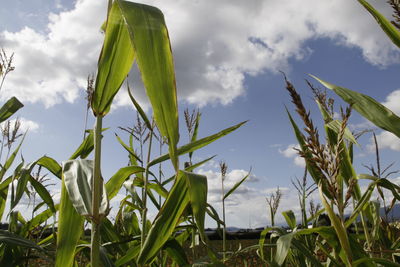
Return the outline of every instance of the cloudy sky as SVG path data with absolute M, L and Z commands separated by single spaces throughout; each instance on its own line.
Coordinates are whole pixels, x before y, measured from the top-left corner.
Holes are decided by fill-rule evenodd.
M 220 173 L 218 164 L 222 159 L 228 164 L 227 189 L 243 177 L 252 167 L 252 176 L 228 201 L 228 225 L 242 227 L 259 227 L 270 223 L 265 198 L 279 186 L 284 192 L 280 210 L 292 209 L 297 212 L 297 196 L 290 180 L 302 177 L 304 163 L 295 153 L 296 142 L 284 109 L 285 104 L 292 110 L 288 95 L 284 89 L 282 70 L 295 85 L 314 116 L 316 123 L 320 119 L 305 83 L 308 72 L 331 82 L 372 96 L 400 114 L 400 87 L 397 80 L 400 64 L 400 53 L 382 32 L 370 15 L 355 1 L 342 0 L 332 1 L 305 0 L 197 1 L 148 0 L 140 2 L 157 6 L 165 15 L 174 55 L 180 110 L 199 108 L 202 114 L 199 137 L 204 137 L 244 120 L 251 120 L 239 130 L 194 154 L 195 161 L 217 154 L 216 159 L 196 171 L 209 177 L 209 200 L 220 211 Z M 9 54 L 13 53 L 15 70 L 9 74 L 0 94 L 0 100 L 4 101 L 12 96 L 18 97 L 25 105 L 18 115 L 29 132 L 22 150 L 25 161 L 32 161 L 45 154 L 59 161 L 66 160 L 82 140 L 86 113 L 85 91 L 87 76 L 96 72 L 96 65 L 103 37 L 99 29 L 105 17 L 107 0 L 4 0 L 0 13 L 0 46 Z M 104 137 L 103 177 L 109 177 L 127 163 L 127 156 L 114 137 L 115 132 L 128 139 L 117 127 L 132 127 L 137 117 L 123 89 L 114 102 L 111 114 L 104 120 L 104 126 L 109 128 Z M 382 153 L 383 164 L 388 164 L 399 154 L 400 142 L 390 134 L 376 129 Z M 365 135 L 355 153 L 357 172 L 366 172 L 363 164 L 370 165 L 374 161 L 371 135 Z M 135 95 L 150 114 L 147 99 L 133 69 L 131 77 Z M 374 128 L 355 113 L 350 122 L 355 130 Z M 391 9 L 383 1 L 374 3 L 381 12 L 390 17 Z M 187 136 L 181 119 L 181 144 L 187 143 Z M 55 186 L 52 191 L 56 199 L 59 195 Z M 93 118 L 89 117 L 89 125 L 93 125 Z M 282 222 L 282 217 L 278 216 L 277 221 Z M 394 168 L 400 168 L 395 162 Z

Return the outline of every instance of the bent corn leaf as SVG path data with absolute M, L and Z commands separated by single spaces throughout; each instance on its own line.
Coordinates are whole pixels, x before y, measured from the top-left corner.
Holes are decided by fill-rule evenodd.
M 337 86 L 311 75 L 314 78 L 327 88 L 332 90 L 364 117 L 373 123 L 377 126 L 394 134 L 400 138 L 400 118 L 396 115 L 390 110 L 372 98 L 368 96 L 345 88 Z
M 94 164 L 92 160 L 84 160 L 70 160 L 63 162 L 63 170 L 64 182 L 70 199 L 73 205 L 79 214 L 83 216 L 88 216 L 92 215 L 92 190 L 93 170 Z M 107 215 L 108 211 L 108 207 L 109 205 L 108 201 L 106 193 L 105 195 L 106 190 L 103 183 L 103 188 L 101 196 L 101 201 L 99 210 L 99 214 Z
M 152 261 L 153 259 L 171 236 L 188 204 L 191 203 L 195 219 L 200 231 L 203 231 L 204 227 L 204 220 L 206 208 L 207 181 L 205 176 L 195 174 L 189 172 L 179 171 L 175 182 L 167 198 L 155 219 L 154 223 L 150 229 L 147 237 L 138 257 L 137 264 L 146 264 Z
M 0 109 L 0 123 L 6 120 L 10 117 L 21 108 L 24 106 L 16 97 L 11 97 Z
M 167 28 L 165 24 L 164 17 L 160 10 L 151 6 L 119 0 L 115 2 L 119 5 L 123 17 L 126 23 L 137 58 L 137 62 L 147 94 L 152 106 L 155 121 L 162 135 L 168 139 L 169 151 L 174 168 L 178 170 L 178 164 L 177 145 L 179 138 L 178 112 L 175 76 L 173 60 L 170 42 Z

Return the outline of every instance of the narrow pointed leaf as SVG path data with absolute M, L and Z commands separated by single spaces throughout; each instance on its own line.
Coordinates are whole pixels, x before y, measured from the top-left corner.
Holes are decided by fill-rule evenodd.
M 115 135 L 116 137 L 118 142 L 120 143 L 127 152 L 139 162 L 142 163 L 142 160 L 138 157 L 133 149 L 132 149 L 122 141 L 122 140 L 116 133 Z
M 10 117 L 21 108 L 24 106 L 16 97 L 11 97 L 0 109 L 0 123 L 6 120 Z
M 364 117 L 373 123 L 377 126 L 394 134 L 400 138 L 400 118 L 391 111 L 381 104 L 372 98 L 368 96 L 348 89 L 331 84 L 311 75 L 313 77 L 323 85 L 328 88 L 332 90 Z
M 35 179 L 30 175 L 28 177 L 29 183 L 30 183 L 41 198 L 47 205 L 52 212 L 55 213 L 56 213 L 56 209 L 52 198 L 49 192 L 44 185 Z
M 30 240 L 19 236 L 4 230 L 0 230 L 0 243 L 3 243 L 9 245 L 14 245 L 19 246 L 36 249 L 37 250 L 47 254 L 48 253 L 47 251 Z
M 250 175 L 250 170 L 249 173 L 243 178 L 239 181 L 225 194 L 223 198 L 224 200 L 236 190 Z
M 137 101 L 136 101 L 131 92 L 129 86 L 128 87 L 128 94 L 131 100 L 131 101 L 135 107 L 138 113 L 139 113 L 146 125 L 149 130 L 152 130 L 153 127 L 152 126 L 149 119 L 148 118 L 146 114 Z
M 388 20 L 365 0 L 358 0 L 360 4 L 364 6 L 369 13 L 373 16 L 383 30 L 392 41 L 394 44 L 400 48 L 400 33 L 398 29 L 391 24 L 389 20 Z
M 195 142 L 187 144 L 183 146 L 179 147 L 177 151 L 178 155 L 182 155 L 201 148 L 230 133 L 237 129 L 247 122 L 248 121 L 245 121 L 231 127 L 225 129 L 215 134 L 195 141 Z M 148 167 L 152 166 L 159 163 L 169 159 L 171 155 L 167 154 L 165 154 L 151 161 L 148 165 Z

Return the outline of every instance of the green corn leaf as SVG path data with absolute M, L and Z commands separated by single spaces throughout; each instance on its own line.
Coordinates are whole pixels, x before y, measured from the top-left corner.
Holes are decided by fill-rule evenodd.
M 130 262 L 131 261 L 133 261 L 138 255 L 140 251 L 140 242 L 138 242 L 136 243 L 131 245 L 124 255 L 125 256 L 120 257 L 115 263 L 116 266 L 121 266 Z
M 109 112 L 112 101 L 130 70 L 134 60 L 134 52 L 124 18 L 116 1 L 115 1 L 112 6 L 111 10 L 109 11 L 105 29 L 105 36 L 103 45 L 98 64 L 98 70 L 96 79 L 94 92 L 91 105 L 93 112 L 95 116 L 104 116 Z
M 118 192 L 127 178 L 131 175 L 137 173 L 142 173 L 146 170 L 144 168 L 137 166 L 130 166 L 119 169 L 110 179 L 109 179 L 105 186 L 108 198 L 109 199 L 111 200 Z
M 92 186 L 93 172 L 94 162 L 91 160 L 81 159 L 79 160 L 70 160 L 63 162 L 63 170 L 64 182 L 70 199 L 73 205 L 79 214 L 83 216 L 92 216 Z M 99 214 L 105 215 L 109 213 L 108 212 L 109 203 L 107 198 L 106 191 L 104 184 L 102 193 L 99 210 Z
M 247 122 L 248 121 L 245 121 L 231 127 L 225 129 L 215 134 L 195 141 L 195 142 L 187 144 L 178 148 L 177 153 L 179 156 L 201 148 L 230 133 L 237 129 Z M 154 165 L 162 162 L 169 159 L 171 155 L 167 154 L 165 154 L 151 161 L 148 165 L 148 167 L 150 167 Z
M 0 109 L 0 123 L 6 120 L 19 110 L 21 108 L 24 106 L 16 97 L 11 97 Z
M 367 189 L 359 200 L 350 217 L 345 223 L 345 227 L 347 228 L 348 227 L 356 220 L 359 215 L 359 213 L 363 211 L 366 207 L 367 206 L 372 194 L 375 187 L 376 183 L 371 183 L 368 187 Z
M 171 239 L 166 242 L 166 243 L 163 248 L 171 259 L 179 266 L 190 266 L 184 249 L 183 248 L 175 239 Z
M 290 233 L 280 236 L 277 241 L 277 248 L 275 256 L 275 260 L 277 264 L 282 265 L 284 262 L 290 249 L 292 240 L 295 234 L 293 231 L 292 233 Z
M 290 210 L 282 212 L 282 214 L 284 217 L 289 227 L 293 230 L 297 226 L 296 223 L 296 219 L 294 214 L 292 210 Z
M 138 113 L 139 113 L 146 125 L 149 130 L 152 131 L 153 128 L 146 114 L 137 101 L 136 101 L 131 92 L 129 86 L 128 87 L 128 94 L 131 100 L 131 101 L 135 107 Z
M 250 175 L 251 169 L 248 174 L 234 185 L 224 196 L 223 198 L 224 200 L 236 190 Z
M 69 267 L 73 266 L 76 246 L 82 234 L 84 218 L 77 213 L 69 197 L 65 184 L 64 177 L 61 175 L 62 171 L 61 167 L 54 159 L 43 157 L 37 162 L 46 168 L 62 180 L 61 185 L 61 195 L 58 221 L 57 244 L 55 267 Z M 83 158 L 89 154 L 94 149 L 93 134 L 89 134 L 71 157 L 69 159 L 75 159 L 79 157 Z
M 38 214 L 30 220 L 25 224 L 23 226 L 21 230 L 21 235 L 23 235 L 27 233 L 29 231 L 37 227 L 41 224 L 47 221 L 50 217 L 54 216 L 54 214 L 51 209 L 47 209 Z M 56 205 L 55 208 L 57 211 L 60 205 Z
M 0 230 L 0 243 L 3 243 L 8 245 L 23 246 L 21 247 L 31 248 L 37 250 L 46 254 L 49 254 L 46 250 L 39 246 L 35 243 L 28 239 L 23 238 L 8 231 L 2 230 Z
M 400 138 L 400 118 L 391 111 L 381 104 L 372 98 L 368 96 L 348 89 L 331 84 L 311 75 L 314 78 L 327 88 L 332 90 L 364 117 L 373 123 L 377 126 L 394 134 Z
M 11 201 L 10 207 L 10 211 L 11 213 L 14 209 L 17 204 L 18 205 L 19 202 L 22 197 L 24 192 L 25 192 L 27 185 L 28 178 L 27 175 L 23 175 L 21 172 L 24 163 L 22 161 L 17 167 L 14 172 L 12 180 L 13 179 L 14 180 L 18 179 L 17 187 L 14 193 L 14 184 L 12 184 Z
M 116 137 L 118 142 L 120 143 L 127 152 L 139 162 L 142 163 L 142 160 L 138 157 L 133 149 L 124 143 L 120 137 L 116 134 L 115 135 Z
M 0 174 L 0 181 L 2 180 L 5 174 L 9 168 L 10 168 L 14 161 L 16 156 L 18 153 L 20 149 L 25 138 L 27 132 L 25 132 L 20 142 L 16 148 L 13 152 L 9 157 L 2 168 L 1 167 Z
M 58 178 L 61 179 L 62 175 L 62 168 L 58 163 L 57 161 L 52 158 L 45 156 L 43 156 L 36 162 L 37 164 L 45 168 L 53 174 Z
M 338 120 L 332 120 L 332 121 L 326 124 L 326 126 L 338 134 L 340 133 L 342 122 Z M 349 129 L 346 126 L 343 137 L 354 144 L 359 145 L 355 138 Z
M 364 6 L 369 13 L 373 16 L 383 30 L 392 41 L 394 44 L 400 48 L 400 33 L 395 26 L 391 24 L 389 20 L 388 20 L 365 0 L 358 0 L 360 4 Z
M 310 250 L 302 241 L 296 239 L 292 239 L 292 245 L 297 248 L 298 251 L 307 258 L 308 261 L 311 262 L 312 265 L 311 266 L 317 267 L 322 267 L 325 265 L 322 265 L 319 258 L 315 255 L 314 251 Z
M 207 205 L 207 194 L 208 190 L 207 183 L 207 179 L 205 176 L 193 173 L 192 172 L 180 171 L 185 175 L 188 183 L 190 202 L 195 221 L 201 237 L 204 243 L 206 239 L 204 231 L 204 226 L 206 209 Z
M 207 197 L 203 195 L 207 193 L 206 183 L 206 177 L 188 172 L 179 171 L 175 183 L 171 189 L 169 194 L 162 207 L 155 219 L 150 229 L 144 244 L 137 259 L 138 264 L 145 264 L 151 262 L 173 233 L 175 228 L 180 221 L 180 219 L 188 204 L 192 201 L 192 208 L 196 221 L 196 223 L 199 228 L 203 227 L 204 223 L 203 219 L 206 205 L 204 202 Z
M 186 171 L 190 172 L 206 163 L 207 162 L 216 157 L 216 155 L 213 156 L 208 158 L 204 160 L 191 165 L 184 169 Z M 169 178 L 162 182 L 163 187 L 175 179 L 175 176 L 173 176 Z
M 376 266 L 395 267 L 400 267 L 400 264 L 394 262 L 390 260 L 383 258 L 373 258 L 365 257 L 354 261 L 352 266 L 356 267 L 357 266 L 365 266 L 365 264 L 374 264 L 371 266 Z M 376 265 L 376 264 L 380 264 L 381 265 Z
M 79 157 L 83 159 L 85 158 L 93 151 L 94 147 L 94 133 L 92 129 L 91 131 L 90 129 L 89 134 L 80 145 L 74 153 L 70 158 L 71 159 L 75 159 Z M 104 128 L 103 130 L 102 128 L 102 132 L 108 130 L 108 128 Z
M 52 198 L 49 192 L 43 184 L 39 182 L 30 175 L 28 177 L 29 182 L 38 194 L 47 205 L 51 211 L 55 214 L 56 213 L 56 209 Z
M 343 250 L 345 255 L 343 257 L 346 264 L 346 266 L 351 266 L 352 258 L 352 252 L 347 234 L 346 230 L 344 226 L 340 220 L 336 215 L 331 207 L 328 203 L 322 191 L 321 182 L 318 186 L 321 200 L 326 211 L 336 232 L 338 238 Z
M 175 77 L 172 53 L 167 29 L 162 12 L 155 7 L 124 1 L 117 0 L 120 9 L 127 26 L 137 58 L 137 62 L 147 94 L 151 103 L 154 115 L 154 119 L 161 133 L 168 141 L 169 147 L 169 151 L 174 168 L 178 171 L 178 155 L 176 150 L 179 139 L 178 112 Z
M 4 212 L 7 200 L 9 184 L 12 182 L 12 177 L 8 177 L 8 178 L 1 182 L 0 187 L 0 219 L 2 219 Z

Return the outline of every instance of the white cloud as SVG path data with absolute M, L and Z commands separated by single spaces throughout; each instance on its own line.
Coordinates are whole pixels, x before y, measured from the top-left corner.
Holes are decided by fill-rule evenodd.
M 390 93 L 386 98 L 385 102 L 381 103 L 399 116 L 400 114 L 400 89 L 399 89 Z
M 259 179 L 255 176 L 251 176 L 248 181 L 244 183 L 231 195 L 225 200 L 226 208 L 227 226 L 234 226 L 247 227 L 246 223 L 248 222 L 250 227 L 262 227 L 270 224 L 270 217 L 267 205 L 266 198 L 276 191 L 276 187 L 261 188 L 257 187 L 257 183 L 251 183 L 251 181 L 255 182 Z M 221 174 L 217 171 L 199 169 L 198 173 L 206 176 L 208 183 L 208 201 L 217 211 L 220 216 L 222 216 L 221 191 Z M 297 192 L 295 189 L 291 189 L 287 187 L 280 187 L 283 194 L 276 218 L 276 224 L 286 224 L 281 212 L 288 210 L 293 210 L 298 220 L 301 218 Z M 226 192 L 238 181 L 246 175 L 248 171 L 242 170 L 233 170 L 227 173 L 226 179 L 224 184 Z M 307 200 L 315 199 L 318 203 L 318 196 L 314 194 Z M 210 220 L 208 225 L 212 227 L 216 224 Z
M 286 149 L 282 150 L 280 149 L 278 150 L 279 152 L 280 153 L 287 158 L 293 158 L 294 162 L 295 165 L 299 167 L 305 167 L 305 162 L 304 158 L 300 157 L 296 149 L 298 149 L 301 147 L 297 144 L 289 144 Z
M 392 133 L 385 131 L 382 132 L 376 135 L 379 148 L 382 149 L 388 148 L 389 149 L 397 151 L 400 151 L 400 139 Z M 375 145 L 373 139 L 371 137 L 370 142 L 367 146 L 368 151 L 375 151 Z
M 337 44 L 360 48 L 365 59 L 375 65 L 385 65 L 399 61 L 399 55 L 371 16 L 355 1 L 339 0 L 328 3 L 316 0 L 294 1 L 289 0 L 275 1 L 266 1 L 256 0 L 249 3 L 228 0 L 214 1 L 156 1 L 150 0 L 142 2 L 157 5 L 165 14 L 167 24 L 169 28 L 175 61 L 179 98 L 195 104 L 217 103 L 228 104 L 245 92 L 245 75 L 258 75 L 266 71 L 289 70 L 289 59 L 301 60 L 308 57 L 312 52 L 306 44 L 307 40 L 324 37 L 333 39 Z M 0 42 L 9 51 L 14 51 L 16 70 L 9 75 L 2 98 L 17 95 L 22 101 L 41 102 L 47 107 L 64 101 L 73 102 L 79 95 L 79 88 L 85 87 L 86 76 L 94 71 L 102 39 L 99 28 L 105 17 L 106 2 L 94 0 L 77 0 L 74 8 L 69 11 L 58 10 L 59 14 L 50 14 L 48 28 L 40 33 L 29 28 L 25 28 L 18 32 L 0 32 Z M 375 3 L 386 14 L 390 14 L 384 3 Z M 143 91 L 135 91 L 140 101 L 145 99 Z M 118 105 L 126 105 L 125 98 L 120 96 Z M 141 87 L 135 82 L 135 88 Z

